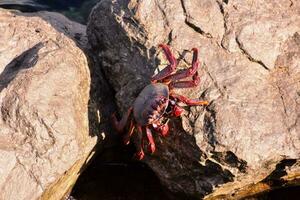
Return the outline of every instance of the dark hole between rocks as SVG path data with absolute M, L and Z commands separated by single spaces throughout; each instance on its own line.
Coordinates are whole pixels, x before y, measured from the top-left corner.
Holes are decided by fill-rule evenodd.
M 94 200 L 98 199 L 113 200 L 145 200 L 162 199 L 166 200 L 170 199 L 168 196 L 168 191 L 164 189 L 159 180 L 151 169 L 144 163 L 132 160 L 132 157 L 135 150 L 133 146 L 125 146 L 120 145 L 106 150 L 95 157 L 90 164 L 80 176 L 75 185 L 71 194 L 71 196 L 77 200 Z

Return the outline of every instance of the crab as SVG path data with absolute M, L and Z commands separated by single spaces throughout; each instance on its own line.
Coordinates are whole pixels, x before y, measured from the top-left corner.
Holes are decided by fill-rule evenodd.
M 167 136 L 169 132 L 168 122 L 170 117 L 178 117 L 182 114 L 184 109 L 178 103 L 183 103 L 189 106 L 207 105 L 209 101 L 202 101 L 198 99 L 191 99 L 175 93 L 173 89 L 180 88 L 185 88 L 196 87 L 200 82 L 200 78 L 197 71 L 199 67 L 198 54 L 198 48 L 192 48 L 193 53 L 192 64 L 190 68 L 176 72 L 177 62 L 169 47 L 163 43 L 158 46 L 161 47 L 169 63 L 165 68 L 151 78 L 151 83 L 144 88 L 139 94 L 134 103 L 128 110 L 121 120 L 118 120 L 114 112 L 112 115 L 112 123 L 117 132 L 124 134 L 123 140 L 126 145 L 130 143 L 130 139 L 136 127 L 144 142 L 145 136 L 147 136 L 150 153 L 154 153 L 156 148 L 152 133 L 153 131 L 157 132 L 162 136 Z M 135 157 L 140 160 L 145 156 L 141 141 L 137 146 L 137 150 Z M 193 80 L 184 81 L 180 80 L 189 77 Z

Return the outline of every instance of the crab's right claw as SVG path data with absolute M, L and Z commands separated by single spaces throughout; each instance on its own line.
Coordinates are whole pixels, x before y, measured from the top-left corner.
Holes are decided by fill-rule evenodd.
M 143 159 L 145 154 L 144 154 L 143 150 L 139 150 L 141 151 L 136 152 L 134 156 L 136 159 L 141 160 Z

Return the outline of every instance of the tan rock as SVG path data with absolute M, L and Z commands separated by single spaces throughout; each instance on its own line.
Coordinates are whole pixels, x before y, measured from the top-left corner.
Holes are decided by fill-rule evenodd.
M 288 0 L 277 2 L 270 0 L 265 1 L 261 0 L 257 1 L 247 1 L 243 2 L 239 1 L 229 1 L 228 5 L 224 5 L 224 11 L 226 14 L 225 22 L 227 31 L 224 35 L 223 42 L 223 46 L 231 52 L 241 50 L 251 59 L 259 62 L 267 68 L 272 69 L 275 67 L 275 62 L 281 51 L 282 46 L 286 40 L 296 32 L 300 32 L 300 9 L 299 2 L 288 1 Z M 234 40 L 237 42 L 239 47 L 228 45 Z
M 73 40 L 67 37 L 67 33 L 59 32 L 48 22 L 39 17 L 28 14 L 24 15 L 18 12 L 12 12 L 1 9 L 0 14 L 0 104 L 1 108 L 0 117 L 0 198 L 5 200 L 60 199 L 68 193 L 78 176 L 78 173 L 96 142 L 89 134 L 87 107 L 89 98 L 90 76 L 86 58 L 83 52 L 78 48 Z M 72 32 L 70 28 L 67 32 Z

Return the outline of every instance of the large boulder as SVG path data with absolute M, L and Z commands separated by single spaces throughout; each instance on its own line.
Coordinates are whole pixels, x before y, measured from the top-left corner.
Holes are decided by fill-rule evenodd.
M 74 41 L 77 38 L 72 38 L 72 27 L 66 25 L 64 29 L 58 30 L 50 24 L 60 20 L 61 16 L 55 18 L 55 14 L 45 16 L 46 21 L 34 14 L 25 14 L 18 12 L 12 12 L 0 9 L 0 25 L 1 29 L 0 40 L 0 150 L 0 199 L 12 200 L 55 199 L 62 199 L 71 189 L 96 142 L 96 137 L 92 138 L 89 131 L 88 116 L 88 105 L 90 85 L 90 76 L 86 57 Z
M 179 61 L 179 69 L 191 63 L 191 49 L 195 47 L 199 48 L 201 83 L 197 88 L 176 90 L 191 98 L 203 98 L 211 103 L 206 107 L 191 107 L 179 118 L 170 120 L 171 133 L 168 139 L 155 135 L 157 150 L 153 155 L 148 155 L 144 161 L 153 169 L 160 179 L 172 192 L 188 195 L 184 197 L 229 198 L 240 198 L 285 185 L 299 184 L 300 170 L 299 164 L 300 146 L 300 92 L 300 2 L 287 0 L 276 2 L 268 0 L 242 2 L 237 0 L 225 1 L 170 0 L 158 1 L 120 1 L 102 0 L 94 9 L 90 17 L 87 32 L 89 40 L 95 53 L 101 61 L 102 66 L 97 70 L 103 72 L 116 93 L 116 100 L 122 114 L 131 105 L 142 88 L 149 83 L 150 78 L 156 70 L 166 66 L 166 61 L 157 47 L 160 43 L 168 43 Z

